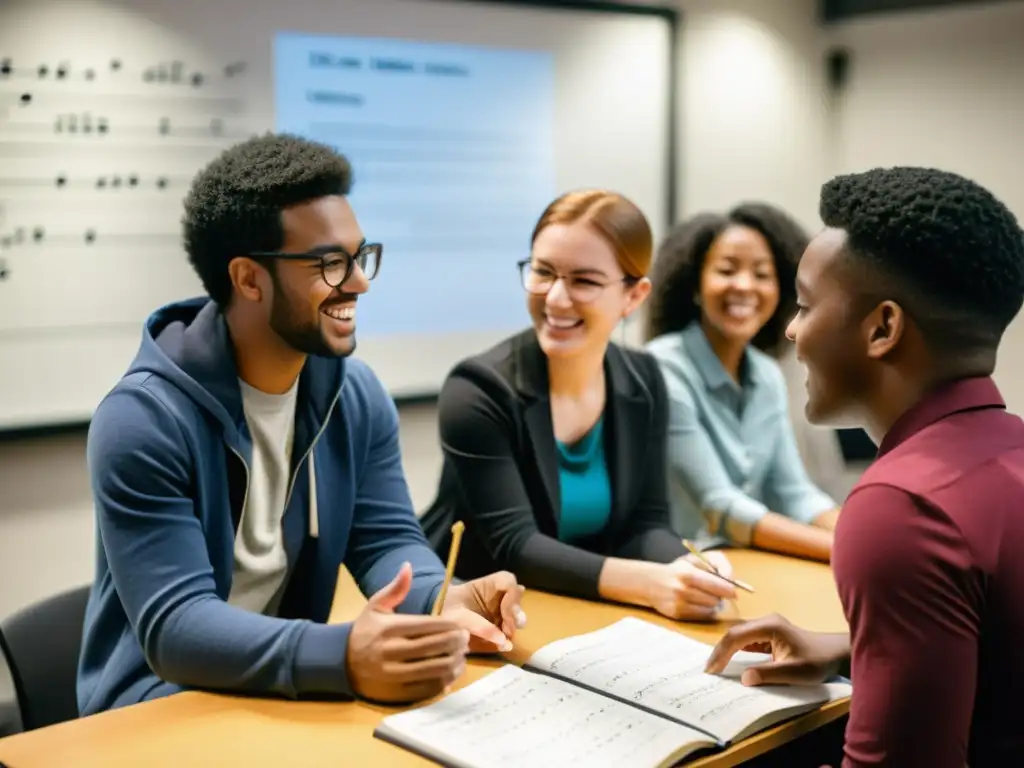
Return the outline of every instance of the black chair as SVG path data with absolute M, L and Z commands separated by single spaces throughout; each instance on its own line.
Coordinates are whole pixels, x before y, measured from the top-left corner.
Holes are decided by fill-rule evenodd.
M 83 586 L 58 594 L 27 607 L 0 622 L 0 650 L 5 658 L 13 681 L 23 731 L 27 731 L 78 718 L 76 687 L 77 670 L 85 612 L 90 588 Z

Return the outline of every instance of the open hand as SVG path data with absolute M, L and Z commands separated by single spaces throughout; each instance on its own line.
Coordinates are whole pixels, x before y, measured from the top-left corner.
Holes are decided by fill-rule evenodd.
M 438 695 L 464 672 L 470 633 L 451 618 L 401 614 L 393 612 L 406 598 L 412 583 L 412 568 L 406 563 L 392 582 L 370 598 L 365 608 L 353 623 L 347 647 L 347 663 L 349 678 L 354 692 L 362 698 L 385 703 L 408 703 Z
M 836 674 L 842 660 L 848 656 L 850 649 L 848 635 L 816 633 L 796 627 L 783 617 L 775 614 L 732 626 L 713 649 L 704 671 L 711 673 L 721 673 L 736 652 L 742 650 L 772 654 L 772 661 L 746 668 L 741 675 L 742 684 L 754 686 L 764 684 L 815 684 L 823 682 Z
M 521 601 L 524 589 L 510 572 L 501 571 L 471 581 L 449 587 L 442 616 L 455 622 L 469 632 L 469 652 L 474 653 L 490 653 L 511 651 L 516 630 L 526 626 L 526 616 L 521 607 Z

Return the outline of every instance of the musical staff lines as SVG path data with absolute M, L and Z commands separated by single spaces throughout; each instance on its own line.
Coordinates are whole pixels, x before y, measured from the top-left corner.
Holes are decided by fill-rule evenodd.
M 147 175 L 134 172 L 121 173 L 115 172 L 96 176 L 72 175 L 61 173 L 51 176 L 20 177 L 12 176 L 0 176 L 0 191 L 6 188 L 27 189 L 57 189 L 61 190 L 76 189 L 116 190 L 120 189 L 165 191 L 175 187 L 186 187 L 191 180 L 190 175 L 167 175 L 155 174 Z
M 162 116 L 151 122 L 117 122 L 104 115 L 95 115 L 90 112 L 55 114 L 52 122 L 31 120 L 13 121 L 0 118 L 0 137 L 19 133 L 38 134 L 43 131 L 50 131 L 55 134 L 103 137 L 112 134 L 135 137 L 151 136 L 155 137 L 206 138 L 233 140 L 247 137 L 249 132 L 226 124 L 223 118 L 216 117 L 202 123 L 173 121 L 170 117 Z
M 107 110 L 114 108 L 124 109 L 128 105 L 150 113 L 154 111 L 173 112 L 187 105 L 190 112 L 203 111 L 222 118 L 225 113 L 235 115 L 244 111 L 245 101 L 237 97 L 207 93 L 176 93 L 172 92 L 154 93 L 121 91 L 67 91 L 59 92 L 55 90 L 4 90 L 0 87 L 0 113 L 7 119 L 20 114 L 21 110 L 34 112 L 39 109 L 62 111 L 75 107 L 86 109 L 101 106 Z
M 135 232 L 99 231 L 93 227 L 88 227 L 78 230 L 51 231 L 42 226 L 20 226 L 4 233 L 0 233 L 0 252 L 9 253 L 17 249 L 40 246 L 55 247 L 75 247 L 101 245 L 110 245 L 115 247 L 134 246 L 156 246 L 180 243 L 180 232 Z
M 66 61 L 31 64 L 16 62 L 11 56 L 0 57 L 0 82 L 22 80 L 66 82 L 94 82 L 98 79 L 112 79 L 133 80 L 155 84 L 179 85 L 197 89 L 205 86 L 216 79 L 231 80 L 243 75 L 247 68 L 246 62 L 232 62 L 224 66 L 219 73 L 214 74 L 196 70 L 189 70 L 181 60 L 165 61 L 135 69 L 126 69 L 119 58 L 113 58 L 103 67 L 93 65 L 77 67 Z
M 26 324 L 9 307 L 21 295 L 19 281 L 38 279 L 41 274 L 77 274 L 83 270 L 108 270 L 128 259 L 151 258 L 177 264 L 181 256 L 181 271 L 159 287 L 140 280 L 131 301 L 118 299 L 109 310 L 136 315 L 152 302 L 160 303 L 192 278 L 186 269 L 177 219 L 178 204 L 197 170 L 227 145 L 253 135 L 246 123 L 246 62 L 234 61 L 218 66 L 190 63 L 187 58 L 156 54 L 151 60 L 134 61 L 118 56 L 84 59 L 48 57 L 39 49 L 40 58 L 21 57 L 0 49 L 0 289 L 0 303 L 7 302 L 7 322 L 23 329 L 41 322 L 37 317 Z M 82 308 L 93 320 L 107 312 L 105 308 Z

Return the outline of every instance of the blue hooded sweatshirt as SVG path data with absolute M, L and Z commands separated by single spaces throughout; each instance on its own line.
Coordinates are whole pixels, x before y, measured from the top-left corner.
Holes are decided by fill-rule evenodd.
M 87 454 L 97 519 L 97 567 L 86 614 L 78 677 L 78 704 L 82 716 L 194 688 L 297 697 L 310 694 L 352 697 L 345 656 L 351 624 L 326 625 L 340 565 L 345 564 L 365 594 L 372 594 L 392 580 L 406 560 L 413 566 L 413 586 L 399 612 L 426 613 L 440 587 L 445 568 L 430 548 L 415 517 L 401 463 L 396 406 L 373 373 L 360 360 L 309 357 L 300 376 L 296 413 L 291 488 L 282 523 L 288 560 L 287 584 L 277 617 L 261 615 L 227 604 L 233 573 L 235 534 L 245 500 L 252 452 L 228 330 L 218 306 L 204 297 L 170 305 L 155 312 L 146 323 L 140 350 L 127 373 L 99 405 L 89 431 Z M 314 455 L 316 489 L 310 488 L 307 456 Z

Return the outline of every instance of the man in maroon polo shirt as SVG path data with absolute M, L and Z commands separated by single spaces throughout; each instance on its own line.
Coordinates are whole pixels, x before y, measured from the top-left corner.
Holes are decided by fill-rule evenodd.
M 849 495 L 838 520 L 832 564 L 850 635 L 812 634 L 775 615 L 732 627 L 711 655 L 708 671 L 720 671 L 736 649 L 771 650 L 774 661 L 743 673 L 745 684 L 818 682 L 835 673 L 841 661 L 850 658 L 854 692 L 845 738 L 843 766 L 1024 767 L 1024 421 L 1008 412 L 991 376 L 1000 339 L 1024 302 L 1024 234 L 1012 213 L 986 190 L 960 176 L 923 168 L 894 168 L 838 177 L 822 187 L 820 211 L 826 227 L 807 248 L 798 269 L 798 313 L 787 332 L 807 370 L 807 416 L 812 423 L 864 427 L 879 447 L 878 456 Z

